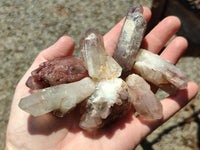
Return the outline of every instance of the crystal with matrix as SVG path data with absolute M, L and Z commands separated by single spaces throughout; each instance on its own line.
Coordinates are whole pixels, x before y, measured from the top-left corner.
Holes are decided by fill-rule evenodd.
M 121 117 L 125 114 L 127 113 L 131 106 L 130 99 L 128 92 L 128 88 L 127 85 L 122 79 L 118 78 L 112 78 L 114 79 L 100 81 L 98 85 L 97 86 L 96 90 L 92 95 L 87 101 L 85 105 L 85 111 L 81 118 L 80 124 L 80 127 L 88 131 L 93 131 L 114 120 L 117 118 Z

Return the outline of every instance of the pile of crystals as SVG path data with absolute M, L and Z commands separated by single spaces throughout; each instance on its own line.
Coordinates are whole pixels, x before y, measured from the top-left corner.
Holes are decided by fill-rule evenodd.
M 42 63 L 39 68 L 33 71 L 31 77 L 27 80 L 26 85 L 32 89 L 38 91 L 29 96 L 22 98 L 19 104 L 20 108 L 34 116 L 39 116 L 51 112 L 56 116 L 61 117 L 74 108 L 77 104 L 81 103 L 81 114 L 80 127 L 88 131 L 93 131 L 98 129 L 124 115 L 131 109 L 132 104 L 138 114 L 145 119 L 162 119 L 162 105 L 151 90 L 150 86 L 147 81 L 155 85 L 170 94 L 176 94 L 176 91 L 187 88 L 187 77 L 182 71 L 159 56 L 148 51 L 140 48 L 141 43 L 146 26 L 146 21 L 142 14 L 143 10 L 142 6 L 136 5 L 129 9 L 120 35 L 114 57 L 109 56 L 105 50 L 102 36 L 92 29 L 86 31 L 85 35 L 80 41 L 80 47 L 82 59 L 71 57 L 60 58 Z M 130 73 L 133 71 L 138 74 Z

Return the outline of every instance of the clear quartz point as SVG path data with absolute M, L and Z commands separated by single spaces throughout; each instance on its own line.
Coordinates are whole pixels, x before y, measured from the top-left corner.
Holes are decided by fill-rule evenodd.
M 152 91 L 151 92 L 150 86 L 145 80 L 138 75 L 134 74 L 127 76 L 126 82 L 128 86 L 129 92 L 129 94 L 131 98 L 131 102 L 133 103 L 134 107 L 140 116 L 145 119 L 161 119 L 163 114 L 162 111 L 162 106 L 160 102 L 156 97 Z
M 45 114 L 54 110 L 59 110 L 59 117 L 61 117 L 79 103 L 81 102 L 91 95 L 95 90 L 95 83 L 89 78 L 87 77 L 79 81 L 67 84 L 62 84 L 54 86 L 39 90 L 35 93 L 31 95 L 21 99 L 20 104 L 19 102 L 19 107 L 25 111 L 33 115 L 34 116 L 39 116 Z
M 80 46 L 82 58 L 84 62 L 85 66 L 88 70 L 89 75 L 95 80 L 100 81 L 98 80 L 106 79 L 110 79 L 114 77 L 119 77 L 121 74 L 122 69 L 118 63 L 110 56 L 107 54 L 104 48 L 104 45 L 102 36 L 99 34 L 93 29 L 88 29 L 90 30 L 86 31 L 85 35 L 80 41 Z
M 142 13 L 143 13 L 143 9 L 141 5 L 137 5 L 130 8 L 127 15 L 123 26 L 121 31 L 116 49 L 114 56 L 114 59 L 119 63 L 122 68 L 122 77 L 127 77 L 131 70 L 136 58 L 136 55 L 138 51 L 141 44 L 146 27 L 146 21 Z
M 134 71 L 140 75 L 146 80 L 152 83 L 157 86 L 171 95 L 175 95 L 178 89 L 179 90 L 187 88 L 187 81 L 188 83 L 187 77 L 185 73 L 175 66 L 158 55 L 143 49 L 140 49 L 138 53 L 136 58 L 136 62 L 134 66 Z

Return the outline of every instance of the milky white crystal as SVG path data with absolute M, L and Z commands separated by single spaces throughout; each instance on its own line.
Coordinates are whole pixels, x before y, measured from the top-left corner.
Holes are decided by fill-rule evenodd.
M 82 57 L 82 58 L 90 76 L 91 77 L 95 80 L 109 79 L 115 77 L 119 77 L 121 74 L 122 69 L 118 63 L 110 56 L 107 53 L 104 48 L 103 39 L 101 35 L 97 33 L 94 29 L 88 29 L 90 30 L 86 31 L 85 35 L 80 41 L 80 46 Z
M 130 98 L 128 92 L 128 88 L 126 84 L 122 79 L 118 78 L 112 78 L 114 79 L 100 81 L 97 87 L 95 92 L 90 96 L 86 104 L 85 109 L 86 107 L 86 112 L 82 115 L 80 123 L 80 127 L 84 129 L 89 131 L 97 129 L 103 126 L 106 121 L 105 120 L 109 118 L 111 120 L 117 118 L 121 116 L 129 110 L 130 106 Z
M 160 102 L 156 97 L 152 91 L 151 92 L 150 86 L 144 79 L 139 76 L 135 74 L 134 74 L 127 76 L 126 82 L 128 86 L 129 92 L 129 94 L 131 98 L 131 102 L 133 103 L 134 107 L 141 117 L 145 119 L 158 119 L 162 118 L 162 106 Z
M 89 78 L 87 77 L 79 81 L 67 84 L 62 84 L 54 86 L 39 90 L 35 93 L 31 95 L 21 99 L 20 104 L 19 102 L 19 107 L 25 111 L 33 115 L 34 116 L 39 116 L 45 114 L 54 110 L 59 110 L 60 112 L 60 116 L 64 115 L 67 112 L 77 105 L 77 104 L 81 102 L 91 95 L 95 90 L 95 83 Z
M 159 87 L 163 90 L 170 94 L 176 94 L 176 91 L 179 89 L 183 89 L 187 88 L 187 77 L 185 73 L 175 66 L 158 55 L 152 53 L 152 52 L 142 49 L 140 49 L 137 55 L 136 60 L 134 67 L 135 72 L 142 76 L 143 78 Z

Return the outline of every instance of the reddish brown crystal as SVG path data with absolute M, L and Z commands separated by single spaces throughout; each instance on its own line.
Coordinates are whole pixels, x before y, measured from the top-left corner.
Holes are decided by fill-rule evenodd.
M 73 82 L 78 81 L 87 76 L 88 76 L 87 70 L 85 68 L 83 64 L 82 60 L 79 59 L 74 57 L 69 56 L 69 57 L 60 58 L 56 58 L 56 59 L 50 61 L 44 62 L 41 64 L 39 66 L 36 70 L 32 71 L 31 75 L 28 79 L 26 83 L 27 86 L 32 89 L 40 89 L 55 85 L 61 84 L 64 83 L 69 83 Z

